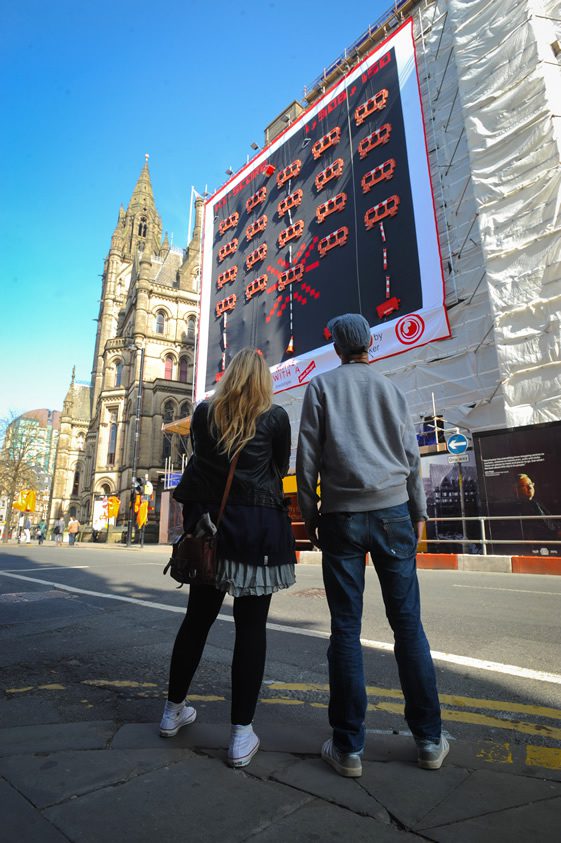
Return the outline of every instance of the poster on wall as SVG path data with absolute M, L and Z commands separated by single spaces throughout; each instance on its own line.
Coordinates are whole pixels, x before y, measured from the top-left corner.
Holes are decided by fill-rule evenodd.
M 311 377 L 338 364 L 326 326 L 330 318 L 342 312 L 362 312 L 371 326 L 370 362 L 451 336 L 444 304 L 444 287 L 415 58 L 412 21 L 407 22 L 317 101 L 206 202 L 203 229 L 203 258 L 196 391 L 197 400 L 213 390 L 230 358 L 244 345 L 259 347 L 272 371 L 275 392 L 306 384 Z
M 475 456 L 474 451 L 467 451 L 466 462 L 451 464 L 447 453 L 433 454 L 421 457 L 421 473 L 427 501 L 427 511 L 429 519 L 427 525 L 428 552 L 447 553 L 463 552 L 473 554 L 481 554 L 482 547 L 477 540 L 481 537 L 478 521 L 468 520 L 479 517 L 480 507 Z
M 489 537 L 497 543 L 492 546 L 492 552 L 504 554 L 554 556 L 561 556 L 561 544 L 551 544 L 561 540 L 561 519 L 553 516 L 561 516 L 561 485 L 559 481 L 561 469 L 561 456 L 559 445 L 561 438 L 561 422 L 543 424 L 473 434 L 483 507 L 487 515 L 499 519 L 489 521 Z

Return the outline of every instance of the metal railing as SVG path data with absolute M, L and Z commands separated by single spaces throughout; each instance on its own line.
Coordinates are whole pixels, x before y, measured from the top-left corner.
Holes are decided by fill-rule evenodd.
M 400 23 L 399 13 L 401 8 L 407 4 L 410 0 L 396 0 L 391 8 L 378 17 L 376 21 L 369 25 L 369 27 L 327 67 L 323 71 L 310 85 L 304 87 L 304 94 L 305 98 L 322 85 L 334 72 L 351 59 L 355 58 L 359 52 L 359 48 L 371 38 L 373 34 L 385 26 L 392 29 Z
M 535 521 L 543 523 L 550 521 L 559 523 L 559 535 L 561 535 L 561 515 L 547 515 L 538 516 L 469 516 L 435 517 L 427 519 L 427 523 L 449 523 L 462 524 L 462 535 L 445 538 L 436 538 L 428 537 L 422 541 L 427 544 L 460 544 L 464 546 L 468 544 L 481 546 L 481 555 L 487 555 L 487 549 L 488 545 L 499 546 L 503 545 L 540 546 L 558 546 L 561 552 L 561 539 L 521 539 L 516 537 L 504 539 L 487 538 L 488 533 L 487 522 L 518 522 Z M 478 522 L 480 530 L 480 538 L 474 538 L 466 536 L 465 522 Z

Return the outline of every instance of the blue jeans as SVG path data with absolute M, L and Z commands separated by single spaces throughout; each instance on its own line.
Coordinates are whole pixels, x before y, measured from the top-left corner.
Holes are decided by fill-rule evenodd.
M 421 623 L 419 586 L 416 571 L 416 538 L 406 503 L 397 506 L 367 512 L 331 513 L 321 515 L 319 533 L 323 554 L 323 576 L 331 617 L 331 635 L 328 655 L 330 688 L 329 719 L 335 745 L 341 752 L 357 752 L 363 749 L 365 737 L 364 723 L 367 706 L 362 651 L 360 642 L 365 576 L 365 554 L 370 551 L 379 580 L 387 616 L 394 634 L 394 651 L 405 701 L 405 718 L 415 738 L 439 740 L 441 732 L 440 706 L 436 684 L 436 677 L 428 642 Z

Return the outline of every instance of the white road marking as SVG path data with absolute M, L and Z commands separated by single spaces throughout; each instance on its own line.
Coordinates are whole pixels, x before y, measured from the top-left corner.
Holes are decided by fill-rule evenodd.
M 32 572 L 39 573 L 46 570 L 65 570 L 82 569 L 86 569 L 90 567 L 89 565 L 77 565 L 75 566 L 54 566 L 38 567 L 26 569 L 8 569 L 5 571 L 0 572 L 3 573 L 17 573 Z
M 535 594 L 561 597 L 561 592 L 531 590 L 512 588 L 507 588 L 483 586 L 458 584 L 453 584 L 454 588 L 478 589 L 483 590 L 490 590 L 513 593 Z
M 432 658 L 437 661 L 469 667 L 479 670 L 494 672 L 542 682 L 561 685 L 561 675 L 552 673 L 544 672 L 512 665 L 431 650 Z M 80 588 L 42 579 L 24 576 L 14 573 L 0 571 L 0 576 L 3 576 L 32 583 L 45 585 L 69 592 L 105 599 L 128 603 L 175 613 L 185 613 L 185 607 L 166 604 L 118 595 L 99 592 Z M 330 632 L 315 630 L 304 630 L 285 625 L 269 622 L 266 629 L 292 634 L 329 640 Z M 366 648 L 388 652 L 393 652 L 394 644 L 361 638 L 361 643 Z M 218 620 L 234 623 L 233 616 L 218 614 Z
M 51 586 L 61 590 L 84 595 L 134 604 L 172 612 L 185 613 L 185 607 L 176 607 L 165 604 L 123 596 L 99 592 L 71 586 L 42 579 L 23 576 L 17 574 L 0 571 L 0 576 L 5 576 L 14 579 Z

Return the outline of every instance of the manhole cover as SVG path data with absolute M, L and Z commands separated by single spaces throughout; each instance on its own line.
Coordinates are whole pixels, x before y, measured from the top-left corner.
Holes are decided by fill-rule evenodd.
M 325 589 L 316 587 L 314 588 L 303 589 L 293 593 L 295 597 L 312 598 L 325 598 L 326 594 Z

